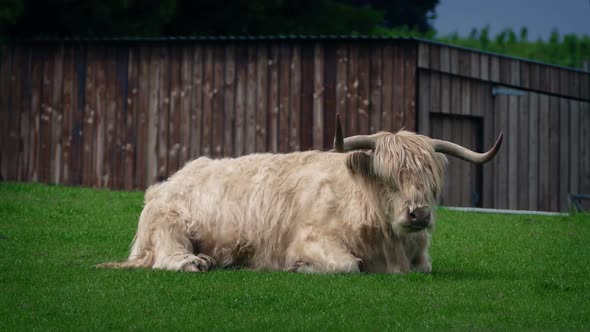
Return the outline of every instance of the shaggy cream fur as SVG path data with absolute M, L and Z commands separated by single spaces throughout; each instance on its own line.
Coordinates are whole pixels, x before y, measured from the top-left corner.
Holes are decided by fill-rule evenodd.
M 433 151 L 429 138 L 406 131 L 395 133 L 380 133 L 375 150 L 340 153 L 313 151 L 284 154 L 254 154 L 233 159 L 214 160 L 204 157 L 191 161 L 166 181 L 152 186 L 146 191 L 145 202 L 128 261 L 121 263 L 104 263 L 105 267 L 149 267 L 159 269 L 190 271 L 206 271 L 214 266 L 238 266 L 258 270 L 284 270 L 326 273 L 367 271 L 393 273 L 411 271 L 431 272 L 431 265 L 428 250 L 434 219 L 433 213 L 428 228 L 412 232 L 408 227 L 408 213 L 418 207 L 427 207 L 433 211 L 442 187 L 446 156 Z

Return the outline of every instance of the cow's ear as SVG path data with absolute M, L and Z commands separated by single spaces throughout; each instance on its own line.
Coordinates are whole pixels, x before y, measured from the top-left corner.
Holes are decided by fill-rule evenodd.
M 364 152 L 360 151 L 356 151 L 348 154 L 345 162 L 347 167 L 353 174 L 357 174 L 366 177 L 374 177 L 373 164 L 373 158 L 371 154 Z

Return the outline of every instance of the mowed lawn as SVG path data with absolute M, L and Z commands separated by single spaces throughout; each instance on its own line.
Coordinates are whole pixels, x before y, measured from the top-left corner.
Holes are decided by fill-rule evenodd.
M 558 217 L 464 213 L 440 209 L 432 247 L 433 273 L 429 275 L 414 274 L 400 275 L 372 274 L 342 275 L 309 275 L 281 272 L 255 272 L 239 270 L 220 270 L 199 274 L 144 270 L 111 270 L 94 268 L 95 263 L 125 259 L 142 205 L 142 194 L 33 184 L 0 183 L 0 330 L 161 330 L 319 330 L 449 329 L 536 330 L 543 329 L 590 330 L 590 216 L 586 214 Z

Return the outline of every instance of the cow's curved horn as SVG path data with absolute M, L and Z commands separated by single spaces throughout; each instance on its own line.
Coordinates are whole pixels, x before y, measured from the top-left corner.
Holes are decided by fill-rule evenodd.
M 484 153 L 478 153 L 464 147 L 451 142 L 436 139 L 432 139 L 432 144 L 435 151 L 438 152 L 456 157 L 469 162 L 477 164 L 482 164 L 487 162 L 495 156 L 499 149 L 501 145 L 503 138 L 503 133 L 500 133 L 499 137 L 492 148 L 488 151 Z
M 366 149 L 371 150 L 375 149 L 377 139 L 379 136 L 379 134 L 375 134 L 371 135 L 358 135 L 349 137 L 344 139 L 343 146 L 345 151 L 358 150 L 362 150 Z
M 339 113 L 336 113 L 335 134 L 334 140 L 333 143 L 333 148 L 335 152 L 344 152 L 344 141 L 341 123 Z

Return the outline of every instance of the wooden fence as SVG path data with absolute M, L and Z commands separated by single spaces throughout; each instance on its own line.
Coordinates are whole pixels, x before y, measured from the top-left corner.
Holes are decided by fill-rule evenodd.
M 402 41 L 266 42 L 218 42 L 105 43 L 32 43 L 11 45 L 2 54 L 0 83 L 2 118 L 2 140 L 1 173 L 6 179 L 125 189 L 141 189 L 171 174 L 189 160 L 203 155 L 215 157 L 238 156 L 255 152 L 283 152 L 331 147 L 335 114 L 337 110 L 344 116 L 346 134 L 368 133 L 381 129 L 392 131 L 403 127 L 415 129 L 415 84 L 416 50 Z
M 499 131 L 505 133 L 505 143 L 496 159 L 481 168 L 450 158 L 443 200 L 445 205 L 556 211 L 568 209 L 567 193 L 590 193 L 590 73 L 418 40 L 338 38 L 202 39 L 191 40 L 111 41 L 41 41 L 13 43 L 3 49 L 0 60 L 0 174 L 4 179 L 123 189 L 142 189 L 177 170 L 187 161 L 200 156 L 227 157 L 259 152 L 278 152 L 331 148 L 335 112 L 341 112 L 346 136 L 380 130 L 395 131 L 403 126 L 436 137 L 450 140 L 477 150 L 489 148 Z

